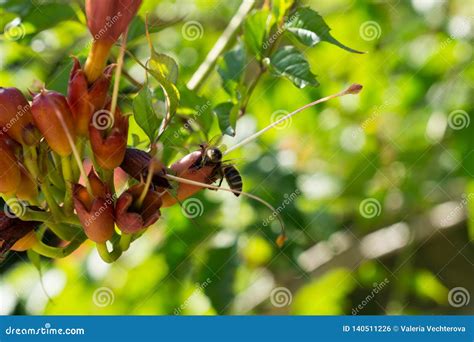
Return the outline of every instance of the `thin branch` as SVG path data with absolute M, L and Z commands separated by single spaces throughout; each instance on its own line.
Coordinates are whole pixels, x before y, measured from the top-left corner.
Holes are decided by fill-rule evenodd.
M 191 90 L 198 91 L 212 70 L 216 63 L 218 58 L 227 47 L 228 47 L 235 36 L 238 29 L 241 25 L 247 15 L 253 7 L 255 3 L 255 0 L 244 0 L 239 8 L 224 31 L 208 54 L 203 62 L 192 76 L 186 86 Z
M 293 116 L 306 109 L 323 102 L 339 97 L 349 94 L 357 94 L 362 88 L 362 86 L 358 84 L 353 84 L 346 89 L 338 93 L 327 96 L 312 102 L 301 107 L 269 125 L 263 129 L 248 137 L 237 144 L 231 147 L 223 153 L 225 155 L 242 146 L 254 140 L 272 128 L 289 119 Z

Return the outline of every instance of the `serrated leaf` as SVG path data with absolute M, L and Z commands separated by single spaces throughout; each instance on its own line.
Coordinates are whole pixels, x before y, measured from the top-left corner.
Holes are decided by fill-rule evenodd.
M 246 63 L 245 52 L 241 44 L 235 48 L 225 53 L 224 56 L 219 59 L 218 64 L 218 68 L 217 70 L 223 81 L 224 88 L 228 94 L 232 96 L 232 98 L 237 99 L 238 97 L 237 90 L 242 79 L 243 73 L 245 69 Z
M 258 59 L 262 59 L 264 47 L 263 47 L 266 34 L 266 26 L 269 13 L 268 10 L 258 10 L 249 15 L 246 19 L 244 23 L 244 40 L 248 51 Z
M 292 81 L 297 87 L 302 88 L 308 85 L 313 86 L 318 86 L 319 84 L 314 74 L 310 70 L 310 66 L 304 55 L 293 46 L 284 46 L 273 54 L 270 60 L 270 68 L 273 74 L 277 76 L 285 77 Z
M 162 120 L 158 116 L 153 107 L 152 93 L 146 84 L 139 92 L 133 100 L 133 108 L 135 120 L 147 135 L 149 137 L 150 141 L 154 141 L 157 137 L 159 128 Z
M 231 102 L 226 102 L 218 104 L 214 109 L 214 112 L 218 119 L 219 127 L 222 133 L 231 136 L 235 136 L 235 129 L 236 125 L 239 106 Z
M 330 30 L 331 30 L 322 17 L 315 11 L 307 7 L 299 9 L 293 13 L 285 24 L 285 29 L 296 37 L 303 44 L 311 47 L 322 41 L 330 43 L 350 52 L 362 54 L 362 52 L 348 47 L 337 40 L 331 35 Z

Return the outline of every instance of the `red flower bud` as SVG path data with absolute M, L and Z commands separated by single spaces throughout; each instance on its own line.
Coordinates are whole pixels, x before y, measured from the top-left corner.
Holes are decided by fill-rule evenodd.
M 28 102 L 21 92 L 16 88 L 4 88 L 0 87 L 0 126 L 3 127 L 2 132 L 7 134 L 17 142 L 28 145 L 34 145 L 39 141 L 40 137 L 39 132 L 34 125 L 30 106 Z
M 33 97 L 32 110 L 34 120 L 37 126 L 45 138 L 52 150 L 62 156 L 67 156 L 71 153 L 72 149 L 63 125 L 65 125 L 69 134 L 74 140 L 75 134 L 74 125 L 72 115 L 66 99 L 62 94 L 52 91 L 43 90 Z
M 126 29 L 137 12 L 139 7 L 141 4 L 141 0 L 86 0 L 86 9 L 87 23 L 90 31 L 95 41 L 106 41 L 113 44 Z
M 110 50 L 112 46 L 126 29 L 137 12 L 142 0 L 86 0 L 86 7 L 87 23 L 90 31 L 93 36 L 94 41 L 85 66 L 85 73 L 89 82 L 94 82 L 100 75 L 105 66 Z
M 88 176 L 89 181 L 92 187 L 93 197 L 91 197 L 86 188 L 76 183 L 74 191 L 74 203 L 77 214 L 80 221 L 88 238 L 95 242 L 102 243 L 110 239 L 113 235 L 114 229 L 113 198 L 107 186 L 101 181 L 92 169 Z
M 25 250 L 32 246 L 36 241 L 36 237 L 32 237 L 31 234 L 40 224 L 40 222 L 30 221 L 23 221 L 15 217 L 11 214 L 6 215 L 4 211 L 0 211 L 0 255 L 2 255 L 9 250 L 15 248 L 15 250 Z
M 17 189 L 20 183 L 21 177 L 20 168 L 16 157 L 12 149 L 11 144 L 11 140 L 6 136 L 0 133 L 0 193 L 14 193 Z
M 157 192 L 150 190 L 148 190 L 141 205 L 137 203 L 143 192 L 145 187 L 145 183 L 140 183 L 130 188 L 121 195 L 117 201 L 115 211 L 116 223 L 120 230 L 129 234 L 137 232 L 151 225 L 157 221 L 161 215 L 159 210 L 162 204 L 161 198 Z
M 175 163 L 170 167 L 176 174 L 179 177 L 201 183 L 210 184 L 215 180 L 214 176 L 214 166 L 205 166 L 198 168 L 191 167 L 197 160 L 201 158 L 202 150 L 191 153 L 185 156 Z M 163 207 L 169 207 L 193 195 L 204 188 L 200 186 L 192 185 L 179 182 L 177 191 L 173 194 L 167 191 L 162 197 Z
M 103 71 L 102 75 L 89 86 L 83 68 L 82 70 L 78 60 L 74 57 L 74 64 L 70 75 L 68 89 L 68 100 L 74 119 L 77 135 L 88 136 L 89 134 L 89 124 L 92 117 L 92 114 L 104 108 L 107 99 L 107 95 L 114 65 L 110 65 Z
M 102 110 L 95 113 L 89 126 L 89 131 L 91 144 L 94 155 L 97 162 L 102 168 L 111 170 L 119 166 L 123 161 L 125 153 L 128 134 L 128 117 L 122 115 L 119 109 L 117 108 L 113 117 L 109 110 Z

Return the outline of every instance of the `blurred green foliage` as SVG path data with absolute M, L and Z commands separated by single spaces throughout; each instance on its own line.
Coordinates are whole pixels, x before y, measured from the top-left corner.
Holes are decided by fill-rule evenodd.
M 162 19 L 150 32 L 155 51 L 175 57 L 179 68 L 180 116 L 195 115 L 198 107 L 204 109 L 197 118 L 199 128 L 207 125 L 208 134 L 190 134 L 178 126 L 165 132 L 163 139 L 168 149 L 162 157 L 169 163 L 219 132 L 219 127 L 237 135 L 223 139 L 228 146 L 269 124 L 279 114 L 289 112 L 313 100 L 338 91 L 355 82 L 365 85 L 361 95 L 342 98 L 302 112 L 282 128 L 273 130 L 231 155 L 244 180 L 244 190 L 261 197 L 277 208 L 296 190 L 300 194 L 281 211 L 289 238 L 282 250 L 273 243 L 279 228 L 267 208 L 223 192 L 205 191 L 196 196 L 203 204 L 202 215 L 189 220 L 179 206 L 162 210 L 162 219 L 117 262 L 110 266 L 103 263 L 88 244 L 66 259 L 42 262 L 42 279 L 23 254 L 12 254 L 2 265 L 0 287 L 5 313 L 37 314 L 349 314 L 373 291 L 374 285 L 389 279 L 389 283 L 357 314 L 408 313 L 462 313 L 472 309 L 472 302 L 460 309 L 448 304 L 448 290 L 463 286 L 474 295 L 473 269 L 474 253 L 466 221 L 454 230 L 435 234 L 392 254 L 354 265 L 349 262 L 312 274 L 301 262 L 301 253 L 345 231 L 357 241 L 369 233 L 398 222 L 409 222 L 441 203 L 467 198 L 465 206 L 472 210 L 472 191 L 474 171 L 474 123 L 469 123 L 474 107 L 474 67 L 473 62 L 474 8 L 468 1 L 417 0 L 396 2 L 349 0 L 304 2 L 323 16 L 335 38 L 355 49 L 368 52 L 363 55 L 353 54 L 323 41 L 311 49 L 293 37 L 284 37 L 302 50 L 321 86 L 299 89 L 289 81 L 264 74 L 247 105 L 247 114 L 235 123 L 214 119 L 210 108 L 205 107 L 206 101 L 216 105 L 236 100 L 239 81 L 231 67 L 240 62 L 238 55 L 228 55 L 211 74 L 201 90 L 202 99 L 184 88 L 241 3 L 237 1 L 171 1 L 145 0 L 139 16 L 131 27 L 128 48 L 143 62 L 150 53 L 144 33 L 143 18 L 147 12 Z M 16 86 L 25 92 L 43 81 L 47 88 L 65 92 L 73 54 L 83 61 L 91 44 L 80 1 L 36 1 L 0 0 L 0 27 L 5 28 L 0 43 L 0 86 Z M 126 113 L 143 104 L 129 96 L 138 90 L 123 78 L 120 103 Z M 270 291 L 279 285 L 290 290 L 292 300 L 284 306 L 275 305 Z M 124 69 L 138 82 L 145 82 L 145 71 L 128 55 Z M 380 213 L 368 218 L 360 209 L 361 202 L 369 197 L 380 203 Z M 148 138 L 132 118 L 131 129 L 137 145 L 145 146 Z M 189 39 L 182 29 L 191 20 L 203 27 L 197 38 Z M 328 253 L 318 253 L 322 265 Z M 157 100 L 161 95 L 142 93 Z M 228 75 L 224 90 L 221 76 Z

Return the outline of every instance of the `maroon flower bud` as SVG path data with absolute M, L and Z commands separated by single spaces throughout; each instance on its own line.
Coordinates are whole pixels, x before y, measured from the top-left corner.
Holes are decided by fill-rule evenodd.
M 12 249 L 15 250 L 25 250 L 29 248 L 37 241 L 33 231 L 42 223 L 31 221 L 23 221 L 9 213 L 8 215 L 4 212 L 0 210 L 0 255 L 2 255 L 6 252 Z
M 141 196 L 145 188 L 145 183 L 140 183 L 130 188 L 121 195 L 117 201 L 115 212 L 116 221 L 117 225 L 122 232 L 130 234 L 141 230 L 148 227 L 157 221 L 161 215 L 159 210 L 162 204 L 161 198 L 157 192 L 148 189 L 142 203 L 138 203 Z
M 127 148 L 126 150 L 124 159 L 120 166 L 125 172 L 138 181 L 142 181 L 146 180 L 152 162 L 153 172 L 152 183 L 155 189 L 162 188 L 171 188 L 171 187 L 167 179 L 162 176 L 166 174 L 165 166 L 158 160 L 146 152 L 135 148 Z
M 30 106 L 28 102 L 21 92 L 16 88 L 4 88 L 0 87 L 0 126 L 3 127 L 2 132 L 7 133 L 12 138 L 21 144 L 32 145 L 36 144 L 40 138 L 39 132 L 34 125 L 33 119 Z
M 21 176 L 20 169 L 17 159 L 13 151 L 11 144 L 11 140 L 5 134 L 0 134 L 0 192 L 9 194 L 15 192 L 18 188 L 21 180 Z
M 95 159 L 100 166 L 105 169 L 111 170 L 119 166 L 123 161 L 125 153 L 128 134 L 128 117 L 122 115 L 119 109 L 117 108 L 113 117 L 109 110 L 101 110 L 95 113 L 89 126 L 89 131 L 91 144 Z
M 94 40 L 92 47 L 85 65 L 85 73 L 89 82 L 94 82 L 100 75 L 106 63 L 110 50 L 112 46 L 126 29 L 137 12 L 142 0 L 86 0 L 86 9 L 87 23 Z
M 95 242 L 100 243 L 106 242 L 113 236 L 114 228 L 113 198 L 108 188 L 99 178 L 93 170 L 91 170 L 88 177 L 92 190 L 93 198 L 84 186 L 76 184 L 74 191 L 74 203 L 77 214 L 80 221 L 88 238 Z
M 83 68 L 82 70 L 78 60 L 74 57 L 74 64 L 70 75 L 68 87 L 68 100 L 73 116 L 77 134 L 84 136 L 89 136 L 89 126 L 93 113 L 104 108 L 107 99 L 107 95 L 114 65 L 109 65 L 103 72 L 98 79 L 94 81 L 90 86 L 88 83 Z
M 66 99 L 62 94 L 52 91 L 43 90 L 34 96 L 32 104 L 32 111 L 34 120 L 37 126 L 45 138 L 52 150 L 62 156 L 68 156 L 72 151 L 72 149 L 67 134 L 70 134 L 74 140 L 75 134 L 74 125 L 71 111 Z M 65 125 L 67 132 L 64 128 Z

